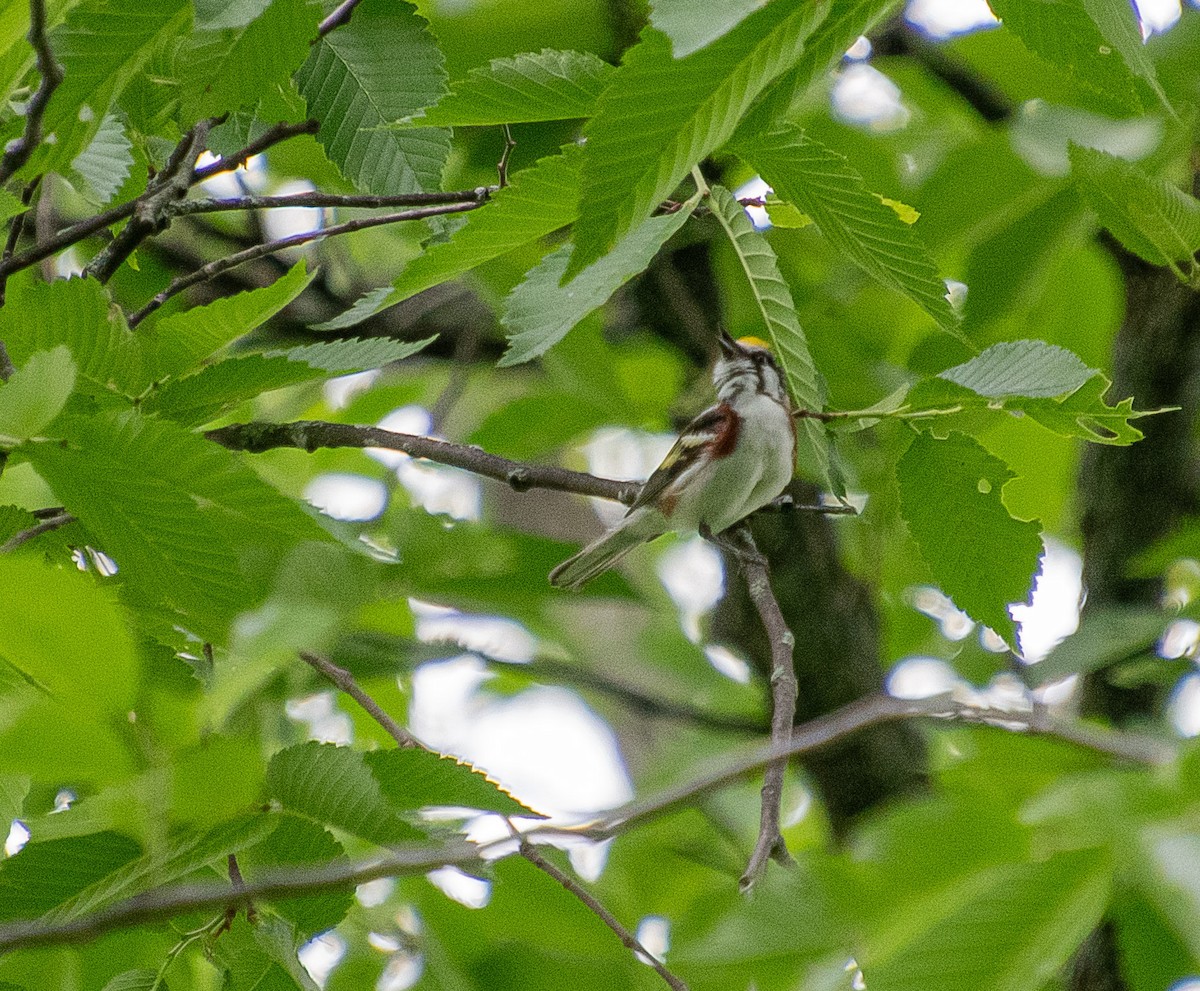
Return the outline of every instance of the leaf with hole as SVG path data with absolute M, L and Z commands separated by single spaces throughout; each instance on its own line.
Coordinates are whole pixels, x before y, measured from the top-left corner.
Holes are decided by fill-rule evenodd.
M 956 432 L 943 441 L 923 432 L 916 437 L 896 467 L 901 513 L 937 585 L 967 614 L 997 632 L 1014 650 L 1017 646 L 1016 627 L 1008 611 L 1008 603 L 1026 601 L 1040 566 L 1042 547 L 1039 523 L 1014 519 L 1002 502 L 1002 489 L 1015 476 L 1011 469 L 973 439 Z

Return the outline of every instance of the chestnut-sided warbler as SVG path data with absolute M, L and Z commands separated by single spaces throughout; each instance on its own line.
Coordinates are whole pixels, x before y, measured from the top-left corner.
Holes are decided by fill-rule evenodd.
M 796 432 L 786 387 L 780 369 L 764 341 L 749 337 L 735 341 L 723 331 L 720 338 L 721 353 L 712 373 L 719 401 L 692 420 L 646 483 L 622 520 L 612 529 L 551 571 L 549 581 L 558 587 L 577 588 L 615 564 L 632 549 L 669 531 L 698 530 L 706 535 L 717 535 L 778 496 L 792 477 L 796 446 Z

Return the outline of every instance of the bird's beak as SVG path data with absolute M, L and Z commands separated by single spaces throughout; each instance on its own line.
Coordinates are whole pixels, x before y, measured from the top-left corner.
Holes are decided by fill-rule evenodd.
M 723 328 L 719 332 L 718 342 L 723 353 L 727 356 L 732 357 L 740 354 L 742 350 L 730 335 Z

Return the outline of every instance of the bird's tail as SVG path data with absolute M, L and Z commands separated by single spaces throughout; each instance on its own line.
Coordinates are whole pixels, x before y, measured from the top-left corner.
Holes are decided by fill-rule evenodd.
M 662 534 L 666 529 L 658 513 L 649 507 L 642 507 L 626 517 L 614 528 L 553 569 L 548 576 L 552 585 L 572 589 L 576 589 L 611 567 L 637 546 Z

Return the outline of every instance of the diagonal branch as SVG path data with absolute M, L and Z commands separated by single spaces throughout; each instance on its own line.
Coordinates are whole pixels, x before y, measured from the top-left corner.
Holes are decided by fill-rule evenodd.
M 627 948 L 642 955 L 675 991 L 687 991 L 687 986 L 669 971 L 599 901 L 571 877 L 541 856 L 527 839 L 521 835 L 507 817 L 505 821 L 522 857 L 562 885 L 613 931 Z M 325 658 L 310 652 L 301 651 L 300 658 L 348 694 L 402 747 L 421 747 L 420 742 L 407 731 L 398 725 L 366 691 L 359 686 L 351 674 Z
M 1083 722 L 1058 720 L 1045 713 L 1000 710 L 959 703 L 946 696 L 910 701 L 874 694 L 794 729 L 787 747 L 761 744 L 727 753 L 720 767 L 649 798 L 632 802 L 583 827 L 536 826 L 526 836 L 574 835 L 604 839 L 620 835 L 726 785 L 782 757 L 810 753 L 840 741 L 870 726 L 912 718 L 934 718 L 991 726 L 1000 730 L 1050 736 L 1129 763 L 1153 767 L 1173 761 L 1178 749 L 1158 738 L 1125 731 L 1106 730 Z M 0 925 L 0 951 L 89 940 L 116 929 L 185 914 L 245 905 L 253 901 L 346 890 L 369 880 L 425 872 L 448 864 L 473 865 L 501 852 L 512 840 L 507 837 L 481 846 L 455 839 L 445 844 L 396 849 L 384 856 L 356 862 L 337 862 L 317 867 L 292 867 L 265 873 L 236 891 L 226 883 L 195 883 L 156 888 L 74 919 L 50 918 L 15 921 Z
M 529 862 L 556 881 L 594 914 L 617 936 L 625 947 L 649 964 L 674 991 L 688 991 L 687 985 L 673 973 L 653 954 L 597 899 L 572 877 L 542 856 L 526 836 L 519 834 L 510 822 L 509 827 L 518 843 L 518 853 Z
M 84 270 L 85 274 L 106 283 L 125 261 L 146 238 L 165 229 L 171 222 L 173 205 L 184 197 L 190 187 L 196 160 L 205 147 L 209 130 L 218 121 L 210 119 L 199 123 L 186 133 L 174 149 L 165 166 L 149 183 L 146 192 L 135 201 L 135 206 L 129 221 L 119 234 L 94 257 Z
M 459 468 L 506 483 L 518 491 L 541 488 L 603 498 L 630 504 L 635 500 L 642 483 L 606 479 L 553 466 L 533 465 L 510 460 L 471 446 L 458 444 L 427 437 L 394 432 L 375 427 L 314 421 L 298 421 L 286 424 L 252 423 L 231 425 L 207 432 L 205 437 L 231 449 L 258 453 L 277 448 L 296 448 L 310 452 L 323 448 L 379 448 L 404 452 L 412 456 Z
M 424 748 L 418 739 L 392 719 L 372 697 L 358 685 L 352 674 L 321 655 L 302 650 L 299 655 L 302 660 L 329 680 L 341 690 L 352 697 L 393 739 L 402 748 Z
M 131 217 L 142 201 L 142 196 L 118 205 L 65 228 L 21 254 L 0 260 L 0 277 L 30 267 L 103 230 Z M 318 125 L 315 119 L 298 124 L 280 124 L 268 129 L 258 138 L 234 154 L 191 172 L 190 184 L 195 185 L 221 173 L 232 171 L 245 163 L 247 159 L 283 141 L 296 136 L 315 133 Z
M 134 327 L 168 300 L 187 288 L 217 276 L 244 263 L 285 249 L 328 237 L 388 224 L 474 210 L 486 202 L 486 187 L 480 187 L 483 197 L 475 201 L 423 207 L 380 216 L 360 218 L 317 230 L 303 232 L 253 246 L 237 253 L 215 260 L 184 276 L 178 277 L 129 318 L 129 326 Z
M 41 76 L 40 84 L 25 107 L 25 127 L 21 136 L 7 148 L 0 162 L 0 184 L 6 183 L 28 160 L 42 139 L 42 121 L 48 101 L 64 77 L 62 66 L 56 61 L 46 34 L 46 14 L 44 0 L 30 0 L 30 27 L 27 38 L 35 53 L 37 68 Z

